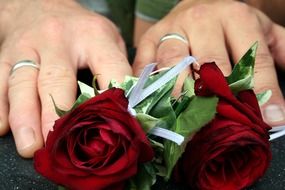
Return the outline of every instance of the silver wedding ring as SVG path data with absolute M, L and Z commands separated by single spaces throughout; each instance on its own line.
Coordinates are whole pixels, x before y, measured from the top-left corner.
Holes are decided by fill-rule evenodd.
M 163 42 L 170 39 L 175 39 L 180 41 L 188 45 L 188 40 L 183 36 L 177 33 L 169 33 L 165 35 L 159 40 L 159 45 Z
M 10 75 L 16 70 L 20 68 L 25 66 L 32 67 L 39 70 L 40 68 L 40 66 L 33 61 L 31 60 L 23 60 L 16 62 L 12 68 L 11 67 Z

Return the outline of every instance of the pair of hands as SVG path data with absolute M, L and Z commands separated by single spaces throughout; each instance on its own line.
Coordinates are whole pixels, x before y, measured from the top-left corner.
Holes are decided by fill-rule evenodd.
M 143 35 L 137 48 L 137 55 L 132 69 L 127 61 L 124 43 L 113 23 L 98 14 L 87 11 L 74 2 L 69 0 L 59 2 L 55 0 L 47 1 L 16 1 L 2 12 L 0 19 L 1 28 L 5 29 L 0 34 L 1 49 L 0 60 L 0 134 L 4 135 L 11 128 L 19 154 L 24 157 L 32 157 L 35 150 L 42 147 L 48 133 L 57 117 L 50 97 L 51 93 L 60 108 L 67 109 L 74 103 L 76 95 L 76 75 L 78 68 L 90 68 L 93 74 L 98 76 L 98 81 L 100 88 L 105 89 L 111 78 L 122 82 L 125 75 L 139 74 L 145 65 L 151 62 L 158 62 L 158 68 L 174 65 L 182 58 L 190 54 L 196 57 L 200 63 L 214 60 L 226 75 L 231 71 L 230 59 L 236 62 L 255 41 L 259 41 L 259 46 L 255 69 L 256 73 L 255 78 L 257 92 L 270 88 L 273 92 L 273 97 L 264 109 L 264 116 L 268 123 L 275 125 L 284 124 L 285 117 L 283 97 L 279 88 L 273 61 L 285 67 L 285 57 L 282 53 L 285 49 L 285 31 L 282 27 L 275 24 L 261 12 L 242 3 L 227 0 L 215 1 L 205 0 L 198 3 L 194 0 L 185 0 L 180 3 L 163 19 L 153 26 Z M 11 67 L 18 61 L 27 59 L 32 60 L 41 65 L 39 71 L 30 67 L 23 67 L 10 74 Z M 166 34 L 176 32 L 189 39 L 189 46 L 177 40 L 167 40 L 159 45 L 159 39 Z M 185 77 L 189 73 L 183 73 Z

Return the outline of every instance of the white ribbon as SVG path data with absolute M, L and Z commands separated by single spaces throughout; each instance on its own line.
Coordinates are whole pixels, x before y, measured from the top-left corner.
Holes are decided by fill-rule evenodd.
M 151 129 L 149 133 L 151 133 L 153 135 L 161 137 L 172 141 L 179 145 L 181 145 L 184 141 L 184 136 L 181 135 L 172 131 L 168 130 L 164 128 L 157 127 L 153 127 L 155 128 Z
M 280 126 L 274 127 L 270 130 L 270 132 L 274 132 L 270 135 L 270 141 L 272 141 L 285 135 L 285 125 Z
M 142 98 L 141 95 L 144 90 L 144 86 L 147 81 L 149 76 L 157 64 L 153 63 L 146 66 L 141 74 L 137 83 L 131 91 L 130 89 L 129 98 L 129 106 L 132 108 L 146 98 Z M 158 87 L 156 86 L 157 89 L 156 90 L 160 88 L 162 86 Z
M 184 70 L 187 67 L 192 64 L 196 62 L 195 58 L 191 56 L 187 56 L 189 57 L 186 57 L 179 63 L 163 75 L 163 76 L 147 87 L 145 89 L 143 88 L 147 80 L 150 73 L 151 73 L 155 66 L 155 64 L 151 64 L 146 66 L 140 77 L 138 82 L 134 88 L 131 92 L 129 98 L 129 103 L 132 108 L 138 104 L 162 86 L 171 80 Z
M 130 92 L 127 96 L 129 100 L 129 111 L 132 115 L 136 115 L 135 111 L 133 108 L 150 95 L 175 77 L 180 73 L 187 67 L 192 64 L 196 62 L 195 58 L 191 56 L 189 56 L 185 58 L 175 66 L 164 74 L 163 76 L 148 86 L 148 87 L 144 88 L 145 84 L 146 83 L 149 76 L 155 67 L 155 64 L 150 64 L 146 66 L 141 74 L 137 83 Z M 178 144 L 179 145 L 184 141 L 184 137 L 181 135 L 172 131 L 163 128 L 157 127 L 155 127 L 148 133 L 170 140 Z
M 280 130 L 282 131 L 276 132 L 270 135 L 270 141 L 272 141 L 276 139 L 285 135 L 285 130 Z
M 269 131 L 272 132 L 278 132 L 282 130 L 285 130 L 285 125 L 282 125 L 280 126 L 271 127 L 273 128 Z

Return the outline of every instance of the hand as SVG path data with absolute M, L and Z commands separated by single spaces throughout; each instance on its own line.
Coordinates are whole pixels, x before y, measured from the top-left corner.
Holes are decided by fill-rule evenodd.
M 197 1 L 195 0 L 185 0 L 180 3 L 163 19 L 150 28 L 142 37 L 138 46 L 137 55 L 133 67 L 134 73 L 138 76 L 145 64 L 152 62 L 158 62 L 158 68 L 172 65 L 176 63 L 184 57 L 190 54 L 196 57 L 200 63 L 215 61 L 221 69 L 225 75 L 229 74 L 232 68 L 230 62 L 231 59 L 235 64 L 253 43 L 258 41 L 259 45 L 256 59 L 255 74 L 255 90 L 257 93 L 268 89 L 272 90 L 273 94 L 269 102 L 261 108 L 265 120 L 272 125 L 280 125 L 285 123 L 285 106 L 283 96 L 279 87 L 274 66 L 275 61 L 280 67 L 285 68 L 285 58 L 284 54 L 285 48 L 285 29 L 274 23 L 260 11 L 243 3 L 235 1 L 227 0 L 214 1 L 210 0 Z M 167 33 L 177 33 L 186 37 L 189 41 L 189 46 L 181 41 L 170 39 L 159 44 L 159 40 Z M 184 81 L 180 80 L 180 85 Z
M 94 75 L 97 75 L 99 86 L 104 89 L 111 79 L 122 80 L 126 74 L 131 74 L 131 69 L 126 58 L 126 53 L 124 44 L 114 24 L 105 18 L 99 15 L 81 8 L 75 1 L 32 1 L 19 0 L 15 1 L 7 1 L 7 5 L 0 17 L 1 27 L 0 42 L 2 42 L 0 58 L 0 134 L 3 135 L 8 131 L 10 125 L 16 144 L 19 154 L 24 157 L 32 157 L 35 150 L 39 149 L 43 144 L 49 130 L 51 130 L 54 122 L 57 118 L 50 95 L 52 95 L 59 107 L 63 109 L 69 109 L 75 100 L 77 87 L 76 75 L 79 68 L 84 68 L 89 67 Z M 31 60 L 40 65 L 40 70 L 28 66 L 22 67 L 16 70 L 10 75 L 10 71 L 13 65 L 19 60 Z

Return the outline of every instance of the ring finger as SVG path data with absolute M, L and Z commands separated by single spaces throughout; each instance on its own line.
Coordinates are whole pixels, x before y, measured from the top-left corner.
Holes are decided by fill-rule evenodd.
M 28 66 L 22 66 L 11 73 L 9 77 L 8 88 L 8 96 L 10 109 L 9 112 L 9 119 L 10 127 L 12 131 L 19 154 L 24 157 L 32 157 L 35 150 L 43 146 L 43 140 L 40 125 L 40 104 L 37 91 L 37 87 L 38 69 Z M 39 64 L 40 60 L 35 51 L 30 50 L 22 50 L 14 54 L 18 56 L 11 59 L 11 63 L 16 63 L 22 60 L 28 59 L 34 62 Z
M 180 61 L 185 57 L 189 55 L 189 50 L 190 52 L 188 41 L 185 36 L 182 35 L 184 34 L 181 30 L 175 29 L 171 30 L 176 32 L 174 32 L 168 33 L 162 37 L 161 38 L 158 42 L 157 47 L 156 60 L 158 69 L 165 67 L 170 67 L 176 64 Z M 177 82 L 174 89 L 174 95 L 178 95 L 181 90 L 181 88 L 186 77 L 188 76 L 190 69 L 183 71 L 179 76 L 177 80 Z

